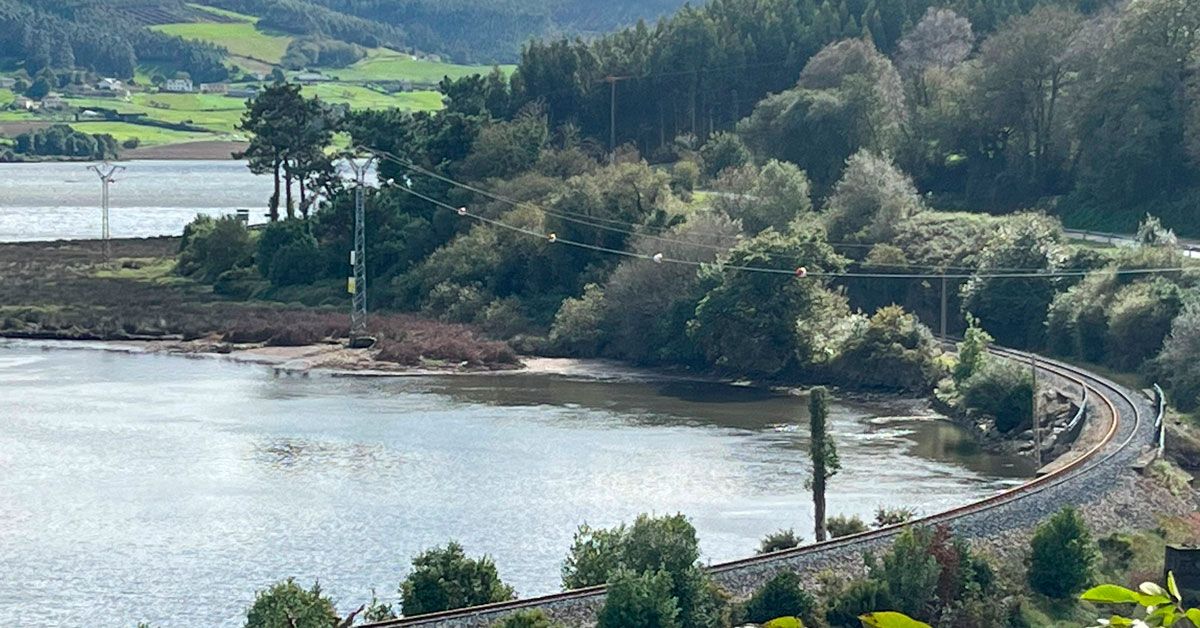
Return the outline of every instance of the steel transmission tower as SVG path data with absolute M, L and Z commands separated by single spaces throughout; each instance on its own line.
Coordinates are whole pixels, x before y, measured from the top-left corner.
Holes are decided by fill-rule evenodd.
M 111 165 L 106 161 L 99 165 L 88 166 L 88 169 L 92 170 L 99 176 L 102 183 L 102 197 L 101 201 L 103 254 L 105 260 L 109 260 L 111 252 L 110 248 L 109 193 L 109 185 L 114 182 L 113 175 L 126 169 L 124 167 Z
M 374 342 L 367 334 L 367 291 L 365 239 L 365 202 L 366 179 L 374 160 L 374 156 L 365 160 L 347 159 L 348 164 L 354 176 L 355 200 L 354 248 L 350 255 L 350 260 L 353 270 L 353 274 L 349 282 L 348 291 L 353 295 L 352 302 L 350 337 L 350 346 L 355 348 L 360 347 L 368 347 Z

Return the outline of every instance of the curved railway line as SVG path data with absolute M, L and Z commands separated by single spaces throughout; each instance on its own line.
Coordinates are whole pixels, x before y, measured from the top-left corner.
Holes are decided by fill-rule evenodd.
M 1083 411 L 1088 413 L 1087 421 L 1104 420 L 1106 427 L 1100 442 L 1057 469 L 1021 485 L 969 504 L 898 525 L 782 551 L 711 565 L 709 571 L 717 582 L 735 594 L 744 596 L 780 570 L 811 572 L 840 562 L 859 559 L 862 552 L 885 544 L 906 525 L 948 525 L 958 534 L 973 540 L 987 539 L 1015 529 L 1027 528 L 1067 505 L 1082 506 L 1103 498 L 1155 438 L 1155 411 L 1149 401 L 1100 376 L 1068 364 L 1012 350 L 993 347 L 992 354 L 1020 361 L 1036 360 L 1040 375 L 1071 383 L 1084 391 Z M 604 586 L 598 586 L 547 595 L 369 624 L 373 628 L 420 627 L 485 627 L 513 611 L 542 607 L 569 625 L 586 625 L 603 603 Z

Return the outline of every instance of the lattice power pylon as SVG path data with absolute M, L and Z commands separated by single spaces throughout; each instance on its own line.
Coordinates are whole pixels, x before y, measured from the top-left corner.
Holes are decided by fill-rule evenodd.
M 365 228 L 366 180 L 374 161 L 374 157 L 363 160 L 351 158 L 346 160 L 354 176 L 355 200 L 354 247 L 350 255 L 352 273 L 347 290 L 353 295 L 351 316 L 350 341 L 352 346 L 361 343 L 358 339 L 367 337 L 367 319 L 368 315 Z

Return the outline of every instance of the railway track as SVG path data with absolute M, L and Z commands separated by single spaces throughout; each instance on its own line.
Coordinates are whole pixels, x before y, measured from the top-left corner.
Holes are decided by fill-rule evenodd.
M 777 552 L 712 565 L 707 569 L 718 583 L 736 594 L 745 595 L 782 570 L 809 572 L 840 562 L 859 559 L 862 552 L 884 545 L 906 525 L 947 525 L 960 535 L 972 539 L 987 539 L 1011 530 L 1030 527 L 1066 505 L 1082 506 L 1104 497 L 1154 438 L 1155 416 L 1148 402 L 1109 380 L 1072 365 L 1008 349 L 992 347 L 991 354 L 1024 362 L 1035 358 L 1040 374 L 1071 383 L 1085 391 L 1084 411 L 1089 413 L 1087 421 L 1106 420 L 1107 429 L 1099 443 L 1058 469 L 1019 486 L 966 505 L 917 519 L 908 523 Z M 485 627 L 513 611 L 541 607 L 571 625 L 587 625 L 603 603 L 604 585 L 542 596 L 386 621 L 368 625 L 373 628 L 422 627 Z

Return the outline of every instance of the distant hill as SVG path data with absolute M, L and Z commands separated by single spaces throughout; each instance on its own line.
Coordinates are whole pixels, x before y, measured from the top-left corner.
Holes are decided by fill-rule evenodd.
M 532 38 L 599 34 L 644 19 L 652 20 L 678 9 L 684 0 L 352 0 L 64 0 L 0 0 L 0 71 L 25 68 L 31 76 L 45 68 L 60 70 L 80 68 L 111 76 L 133 77 L 139 66 L 156 66 L 185 71 L 198 81 L 214 81 L 226 78 L 229 56 L 220 36 L 196 37 L 186 29 L 152 28 L 163 25 L 222 22 L 218 9 L 254 17 L 251 27 L 263 32 L 347 43 L 370 49 L 384 47 L 403 52 L 433 53 L 460 63 L 511 63 L 517 60 L 522 46 Z M 228 18 L 231 33 L 246 24 L 244 19 Z M 241 57 L 259 57 L 240 51 Z M 225 43 L 237 38 L 230 33 Z

